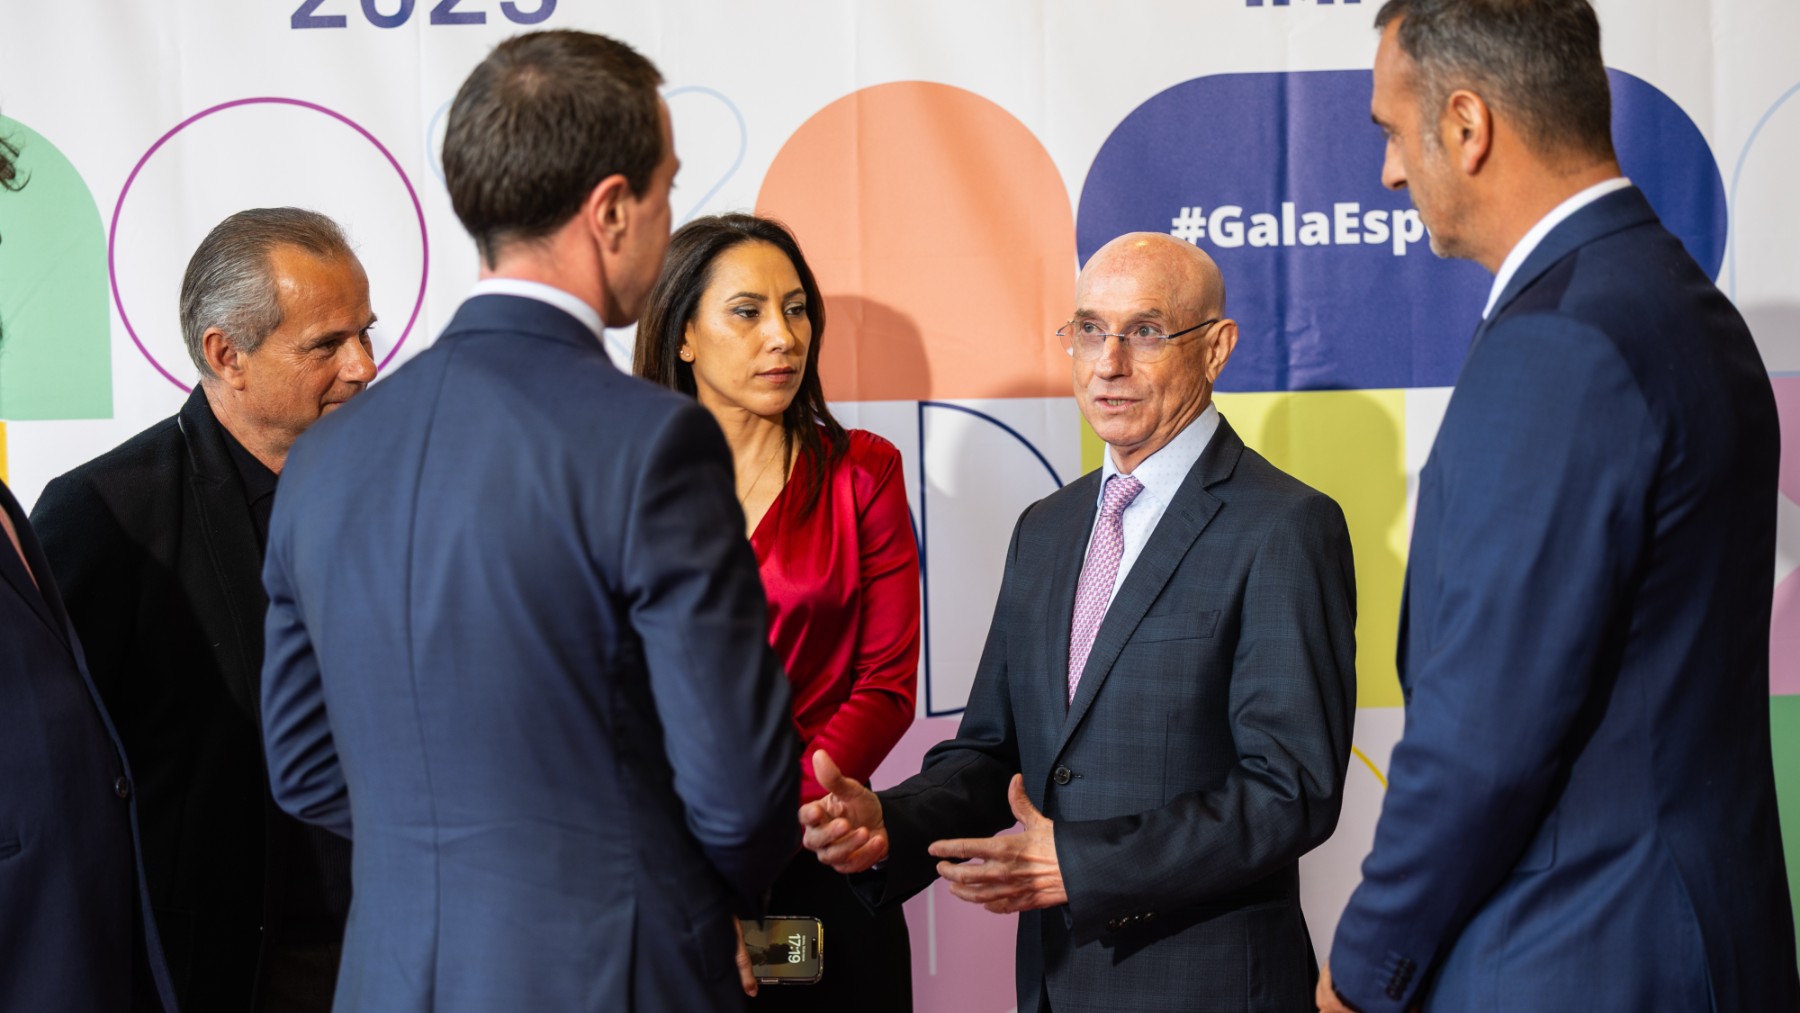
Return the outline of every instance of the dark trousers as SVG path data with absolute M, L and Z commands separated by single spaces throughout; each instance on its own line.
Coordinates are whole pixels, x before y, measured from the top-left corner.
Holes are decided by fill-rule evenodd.
M 821 919 L 823 972 L 820 982 L 809 985 L 762 985 L 752 1007 L 758 1011 L 821 1011 L 825 1013 L 912 1013 L 910 941 L 902 909 L 897 906 L 872 913 L 852 892 L 845 877 L 823 866 L 810 852 L 802 851 L 791 861 L 773 888 L 769 914 L 779 916 L 811 916 Z
M 342 953 L 342 945 L 337 943 L 285 944 L 273 947 L 269 954 L 269 966 L 260 1009 L 262 1013 L 329 1013 L 333 1002 L 336 976 Z

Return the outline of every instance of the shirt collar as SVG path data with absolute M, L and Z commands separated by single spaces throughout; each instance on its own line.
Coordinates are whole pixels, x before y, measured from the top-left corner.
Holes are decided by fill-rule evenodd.
M 499 294 L 533 299 L 560 309 L 574 317 L 592 331 L 597 340 L 603 341 L 603 323 L 596 309 L 571 293 L 543 283 L 521 279 L 496 277 L 479 280 L 471 290 L 470 297 Z
M 1607 195 L 1633 185 L 1629 179 L 1621 176 L 1594 185 L 1570 197 L 1547 214 L 1532 227 L 1507 255 L 1496 274 L 1482 315 L 1485 319 L 1491 315 L 1501 294 L 1526 259 L 1555 227 L 1588 205 Z
M 264 464 L 242 445 L 223 424 L 218 427 L 244 488 L 247 503 L 254 505 L 257 501 L 274 493 L 278 482 L 278 475 Z
M 1218 428 L 1220 417 L 1215 404 L 1209 402 L 1204 410 L 1166 444 L 1137 465 L 1131 473 L 1144 484 L 1144 492 L 1161 502 L 1169 502 L 1209 443 Z M 1109 447 L 1104 450 L 1100 491 L 1095 498 L 1097 502 L 1103 497 L 1108 479 L 1120 473 Z

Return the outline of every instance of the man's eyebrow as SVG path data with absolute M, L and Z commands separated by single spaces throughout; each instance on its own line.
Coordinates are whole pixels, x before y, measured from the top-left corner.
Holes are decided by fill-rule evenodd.
M 1160 308 L 1148 308 L 1136 311 L 1128 315 L 1131 318 L 1161 318 L 1165 315 Z M 1073 313 L 1073 317 L 1080 318 L 1087 317 L 1091 318 L 1101 316 L 1098 312 L 1085 308 L 1078 307 Z
M 1122 332 L 1131 327 L 1147 322 L 1153 322 L 1157 325 L 1167 327 L 1166 316 L 1162 310 L 1157 308 L 1148 308 L 1134 311 L 1121 318 L 1122 322 L 1115 325 L 1103 324 L 1103 317 L 1100 313 L 1090 310 L 1078 308 L 1070 319 L 1070 323 L 1081 322 L 1084 326 L 1092 324 L 1104 327 L 1115 326 Z
M 378 315 L 372 314 L 362 327 L 352 330 L 336 330 L 324 332 L 314 336 L 308 343 L 308 347 L 317 347 L 335 340 L 340 340 L 354 335 L 358 335 L 372 328 L 378 320 Z

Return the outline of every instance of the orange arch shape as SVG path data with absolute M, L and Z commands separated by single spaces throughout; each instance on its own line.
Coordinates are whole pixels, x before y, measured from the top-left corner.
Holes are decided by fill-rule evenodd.
M 966 90 L 938 83 L 910 81 L 871 86 L 835 101 L 807 120 L 778 152 L 759 193 L 758 211 L 784 220 L 794 229 L 826 296 L 828 328 L 820 375 L 829 399 L 856 401 L 1065 396 L 1071 393 L 1069 360 L 1052 336 L 1071 308 L 1076 260 L 1073 213 L 1068 190 L 1044 147 L 1026 126 L 993 102 Z

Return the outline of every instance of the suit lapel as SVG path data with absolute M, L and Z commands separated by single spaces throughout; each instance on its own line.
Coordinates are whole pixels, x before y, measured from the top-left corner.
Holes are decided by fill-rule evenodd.
M 66 647 L 71 644 L 66 616 L 62 609 L 47 562 L 43 556 L 24 512 L 4 484 L 0 484 L 0 508 L 5 510 L 19 538 L 25 561 L 13 549 L 0 533 L 0 575 L 47 627 Z M 35 573 L 38 583 L 32 581 Z M 30 570 L 25 567 L 28 559 Z
M 1489 317 L 1483 318 L 1471 339 L 1463 363 L 1465 367 L 1467 363 L 1489 328 L 1494 317 L 1493 313 Z M 1499 311 L 1497 306 L 1495 313 Z
M 1498 318 L 1513 301 L 1551 268 L 1581 247 L 1622 230 L 1656 221 L 1656 215 L 1641 191 L 1634 187 L 1626 187 L 1603 196 L 1577 211 L 1550 230 L 1525 259 L 1496 300 L 1492 311 L 1478 328 L 1476 342 L 1488 329 L 1489 323 Z
M 1100 470 L 1096 470 L 1071 484 L 1070 493 L 1055 505 L 1062 515 L 1051 519 L 1052 529 L 1065 532 L 1053 553 L 1046 587 L 1050 589 L 1046 633 L 1042 640 L 1041 667 L 1049 686 L 1045 695 L 1047 720 L 1043 728 L 1059 728 L 1067 715 L 1067 676 L 1074 601 L 1090 535 L 1096 513 Z
M 231 671 L 227 673 L 229 689 L 249 714 L 260 715 L 260 682 L 261 626 L 268 602 L 260 581 L 261 562 L 255 532 L 242 483 L 225 442 L 224 434 L 200 387 L 196 387 L 177 417 L 188 455 L 189 479 L 186 492 L 199 535 L 206 549 L 203 572 L 195 576 L 215 582 L 229 621 L 208 627 L 208 635 L 230 643 Z
M 1060 753 L 1092 704 L 1132 633 L 1223 503 L 1207 489 L 1231 476 L 1245 446 L 1221 415 L 1218 430 L 1177 491 L 1118 590 L 1101 623 L 1074 698 L 1069 706 L 1056 752 Z M 1069 618 L 1065 617 L 1063 643 L 1064 670 L 1066 666 Z

